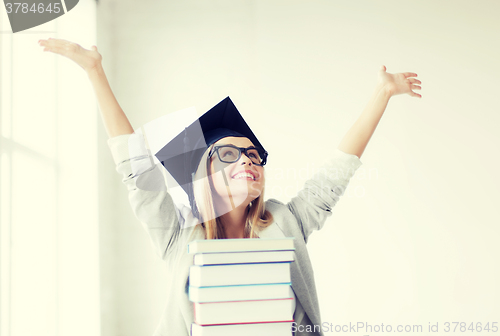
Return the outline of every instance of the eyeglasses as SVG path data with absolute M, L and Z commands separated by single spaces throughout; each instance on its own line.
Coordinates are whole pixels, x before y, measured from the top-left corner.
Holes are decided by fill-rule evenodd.
M 262 166 L 266 164 L 268 153 L 264 150 L 260 148 L 252 147 L 245 148 L 239 147 L 232 145 L 225 145 L 221 146 L 214 146 L 210 153 L 208 158 L 211 158 L 216 152 L 220 161 L 226 163 L 232 163 L 237 162 L 240 158 L 242 152 L 250 159 L 252 163 L 258 166 Z

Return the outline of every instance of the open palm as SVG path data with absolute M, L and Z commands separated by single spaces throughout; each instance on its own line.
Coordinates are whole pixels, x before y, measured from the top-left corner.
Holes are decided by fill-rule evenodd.
M 408 72 L 393 74 L 386 72 L 386 66 L 381 66 L 379 73 L 379 83 L 386 87 L 391 94 L 391 96 L 402 94 L 409 94 L 410 96 L 422 98 L 420 94 L 414 92 L 413 90 L 421 90 L 421 87 L 416 84 L 421 84 L 421 81 L 412 77 L 417 77 L 417 74 Z
M 54 39 L 50 38 L 46 40 L 45 39 L 39 40 L 39 45 L 44 47 L 43 51 L 49 51 L 66 57 L 70 59 L 82 67 L 85 71 L 89 71 L 96 68 L 100 64 L 102 57 L 97 50 L 97 46 L 92 46 L 90 50 L 86 49 L 75 43 L 61 39 Z

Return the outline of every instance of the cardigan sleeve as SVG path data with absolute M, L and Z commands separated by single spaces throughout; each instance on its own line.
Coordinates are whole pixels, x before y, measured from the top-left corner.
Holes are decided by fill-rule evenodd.
M 166 256 L 167 250 L 174 246 L 184 221 L 182 215 L 175 205 L 167 190 L 161 164 L 155 164 L 152 156 L 145 144 L 144 137 L 140 134 L 133 134 L 116 136 L 107 140 L 115 163 L 117 172 L 122 176 L 122 181 L 127 188 L 129 201 L 135 215 L 141 222 L 146 230 L 157 253 L 163 260 Z
M 344 193 L 348 185 L 349 181 L 356 171 L 362 164 L 360 160 L 356 155 L 348 154 L 336 149 L 332 159 L 310 179 L 306 181 L 304 187 L 287 205 L 289 209 L 295 216 L 302 231 L 306 244 L 311 233 L 315 230 L 319 230 L 323 227 L 326 220 L 332 213 L 332 209 L 336 204 Z

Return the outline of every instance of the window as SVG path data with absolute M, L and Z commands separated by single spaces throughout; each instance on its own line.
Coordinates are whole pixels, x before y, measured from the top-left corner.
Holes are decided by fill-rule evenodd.
M 61 38 L 74 41 L 88 47 L 95 43 L 95 1 L 82 1 L 67 14 L 45 24 L 13 35 L 5 11 L 0 10 L 0 262 L 0 336 L 51 335 L 99 335 L 99 290 L 97 184 L 97 107 L 92 89 L 83 70 L 67 59 L 50 53 L 44 53 L 37 43 L 40 38 Z

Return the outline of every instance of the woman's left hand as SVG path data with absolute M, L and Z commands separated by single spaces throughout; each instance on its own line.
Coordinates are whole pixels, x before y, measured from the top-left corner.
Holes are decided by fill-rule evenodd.
M 413 90 L 419 90 L 422 88 L 418 85 L 422 82 L 412 77 L 417 77 L 417 74 L 408 72 L 402 73 L 393 74 L 386 72 L 386 67 L 382 65 L 379 72 L 379 84 L 383 86 L 390 94 L 392 96 L 402 94 L 408 94 L 413 97 L 423 97 L 419 94 L 414 92 Z

